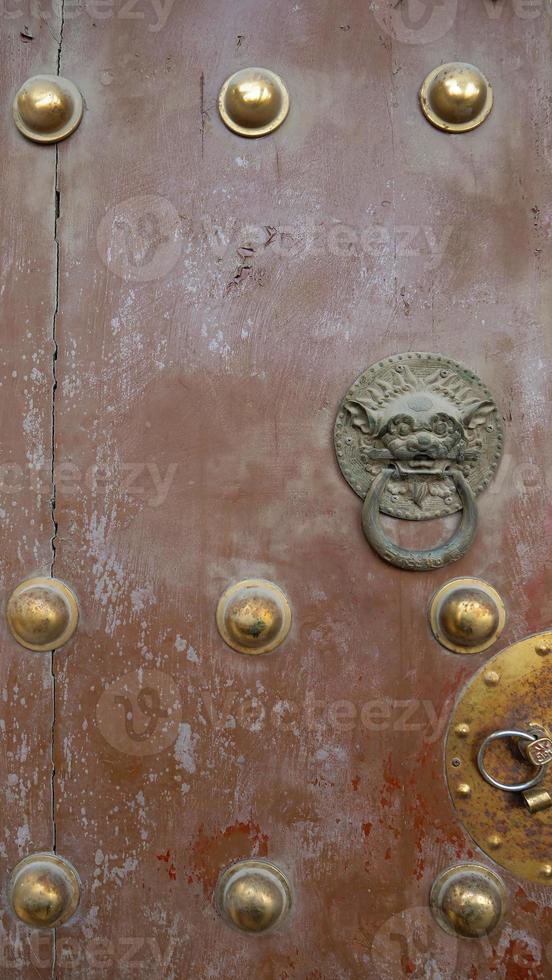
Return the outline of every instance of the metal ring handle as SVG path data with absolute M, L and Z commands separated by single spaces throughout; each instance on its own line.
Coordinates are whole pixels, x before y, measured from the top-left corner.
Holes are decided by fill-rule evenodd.
M 484 764 L 484 759 L 488 746 L 495 740 L 512 737 L 521 739 L 530 742 L 537 741 L 540 736 L 517 730 L 501 730 L 493 733 L 484 740 L 478 752 L 477 759 L 477 764 L 482 777 L 492 786 L 499 789 L 510 792 L 521 792 L 529 789 L 541 782 L 545 775 L 549 764 L 538 767 L 535 776 L 531 779 L 523 783 L 517 784 L 505 784 L 500 782 L 490 775 Z
M 382 527 L 380 517 L 380 507 L 383 494 L 390 479 L 396 472 L 394 468 L 386 467 L 374 480 L 365 498 L 362 513 L 362 524 L 365 536 L 376 552 L 385 560 L 398 567 L 408 570 L 429 570 L 440 567 L 463 557 L 473 542 L 477 528 L 477 508 L 473 491 L 461 472 L 454 469 L 447 471 L 452 478 L 462 503 L 462 516 L 459 526 L 449 541 L 432 549 L 422 550 L 410 550 L 395 544 L 385 533 Z

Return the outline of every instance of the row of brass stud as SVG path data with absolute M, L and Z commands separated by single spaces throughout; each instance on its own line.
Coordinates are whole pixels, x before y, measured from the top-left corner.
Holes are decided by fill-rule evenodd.
M 505 606 L 496 590 L 480 579 L 464 577 L 451 580 L 439 589 L 432 598 L 429 611 L 430 624 L 435 637 L 443 646 L 457 653 L 478 653 L 488 648 L 498 638 L 505 624 Z M 258 578 L 240 581 L 227 588 L 218 602 L 216 616 L 219 632 L 228 646 L 241 653 L 258 655 L 270 652 L 282 644 L 290 631 L 292 618 L 291 608 L 285 593 L 272 582 Z M 59 648 L 73 636 L 78 624 L 79 613 L 76 595 L 67 584 L 55 578 L 35 577 L 24 581 L 17 586 L 7 602 L 6 617 L 11 633 L 22 646 L 34 651 L 49 651 Z
M 486 119 L 492 109 L 493 99 L 492 87 L 482 72 L 472 64 L 455 62 L 438 66 L 427 75 L 419 91 L 420 104 L 425 117 L 436 127 L 447 132 L 464 132 L 474 129 Z M 224 82 L 219 93 L 218 110 L 225 125 L 239 136 L 258 138 L 273 132 L 282 125 L 289 112 L 290 100 L 287 87 L 280 77 L 269 69 L 252 67 L 237 71 Z M 63 140 L 77 129 L 83 114 L 83 99 L 75 84 L 62 76 L 36 75 L 27 80 L 17 92 L 13 105 L 14 121 L 21 133 L 33 141 L 48 144 Z
M 216 909 L 228 923 L 245 932 L 254 933 L 264 932 L 278 925 L 289 913 L 292 902 L 291 890 L 288 878 L 281 869 L 267 861 L 248 859 L 236 862 L 221 872 L 214 897 Z M 57 854 L 43 852 L 28 856 L 18 864 L 11 875 L 8 892 L 12 909 L 20 921 L 33 928 L 56 928 L 67 922 L 77 911 L 81 897 L 82 885 L 77 871 L 71 862 Z
M 289 879 L 282 869 L 267 860 L 245 859 L 236 862 L 221 872 L 214 895 L 215 908 L 227 924 L 249 934 L 260 934 L 276 928 L 287 918 L 292 906 L 292 891 Z M 507 893 L 503 881 L 496 872 L 478 863 L 463 863 L 447 869 L 439 874 L 432 886 L 429 903 L 436 921 L 448 933 L 467 938 L 481 938 L 490 934 L 501 922 L 507 907 Z M 12 910 L 25 925 L 36 928 L 56 928 L 67 922 L 77 911 L 81 895 L 81 883 L 77 871 L 69 861 L 53 853 L 38 853 L 23 859 L 13 871 L 8 889 Z
M 433 634 L 440 644 L 455 653 L 474 654 L 486 650 L 498 639 L 505 625 L 506 613 L 504 604 L 499 594 L 492 586 L 478 578 L 463 577 L 450 580 L 434 594 L 429 606 L 429 620 Z M 260 654 L 272 651 L 284 641 L 291 626 L 291 609 L 288 599 L 280 588 L 271 582 L 260 579 L 248 579 L 233 585 L 224 592 L 217 606 L 217 624 L 222 637 L 229 646 L 241 653 Z

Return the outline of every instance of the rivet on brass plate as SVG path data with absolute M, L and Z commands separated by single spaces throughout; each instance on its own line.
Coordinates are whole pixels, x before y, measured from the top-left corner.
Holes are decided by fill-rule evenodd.
M 440 588 L 432 598 L 430 606 L 430 624 L 436 639 L 446 648 L 456 653 L 473 654 L 481 652 L 491 646 L 500 635 L 504 627 L 505 619 L 505 609 L 504 604 L 495 589 L 480 579 L 464 577 L 451 580 Z
M 54 928 L 60 926 L 72 916 L 78 907 L 80 896 L 80 883 L 76 870 L 66 859 L 51 853 L 37 853 L 22 860 L 13 871 L 9 885 L 9 896 L 13 910 L 18 918 L 27 925 L 38 928 Z
M 487 843 L 492 850 L 496 850 L 501 847 L 502 843 L 502 838 L 497 834 L 493 834 L 489 836 Z
M 470 785 L 466 783 L 460 783 L 457 787 L 457 794 L 461 797 L 466 798 L 470 796 L 472 791 Z
M 489 687 L 495 687 L 499 684 L 500 680 L 500 675 L 495 671 L 490 670 L 484 674 L 484 683 Z
M 281 589 L 272 582 L 261 579 L 246 579 L 231 586 L 222 594 L 217 607 L 217 626 L 222 637 L 231 648 L 241 653 L 258 655 L 270 652 L 280 645 L 288 634 L 291 624 L 291 610 L 287 598 Z
M 6 614 L 8 625 L 17 642 L 28 649 L 35 651 L 48 651 L 56 649 L 66 643 L 76 630 L 78 619 L 78 606 L 75 594 L 66 584 L 55 578 L 43 577 L 36 577 L 25 580 L 18 585 L 8 600 Z
M 422 84 L 419 95 L 422 110 L 427 119 L 438 129 L 452 133 L 465 132 L 476 128 L 487 118 L 491 111 L 493 103 L 493 94 L 491 84 L 479 69 L 468 63 L 454 62 L 438 66 L 429 73 Z
M 289 882 L 285 874 L 277 867 L 271 863 L 259 860 L 245 860 L 237 862 L 224 871 L 219 878 L 215 895 L 215 903 L 219 912 L 228 923 L 241 931 L 252 934 L 264 933 L 281 923 L 291 909 L 291 891 Z
M 468 724 L 464 723 L 461 723 L 456 726 L 455 732 L 459 737 L 464 738 L 468 736 L 470 729 Z
M 502 920 L 507 906 L 507 892 L 503 881 L 493 870 L 476 863 L 465 863 L 456 865 L 442 872 L 435 881 L 431 889 L 430 904 L 433 915 L 439 925 L 449 934 L 465 938 L 481 938 L 493 932 Z
M 278 75 L 265 68 L 252 67 L 237 71 L 225 81 L 219 93 L 218 106 L 221 117 L 227 127 L 237 134 L 248 137 L 260 137 L 273 132 L 284 122 L 289 110 L 289 96 L 285 84 Z
M 81 121 L 83 113 L 83 98 L 73 82 L 60 76 L 38 75 L 30 78 L 22 85 L 15 97 L 13 105 L 13 115 L 16 126 L 22 134 L 32 141 L 49 144 L 61 141 L 75 131 Z
M 547 644 L 537 644 L 535 647 L 535 652 L 540 656 L 547 656 L 552 651 L 552 647 Z
M 545 864 L 542 868 L 542 873 L 544 877 L 548 878 L 552 878 L 552 864 Z
M 527 790 L 523 791 L 522 796 L 530 812 L 533 813 L 548 809 L 552 806 L 552 795 L 545 789 L 541 786 L 537 785 Z

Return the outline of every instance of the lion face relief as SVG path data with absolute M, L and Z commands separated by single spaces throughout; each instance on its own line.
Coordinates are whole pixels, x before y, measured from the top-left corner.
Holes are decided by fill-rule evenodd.
M 359 400 L 351 400 L 346 404 L 353 424 L 377 443 L 381 444 L 380 449 L 376 446 L 366 454 L 368 458 L 382 460 L 386 459 L 411 463 L 410 469 L 417 471 L 431 468 L 435 462 L 463 463 L 465 459 L 476 458 L 479 448 L 475 434 L 476 428 L 485 421 L 487 415 L 495 410 L 492 402 L 477 401 L 460 408 L 440 395 L 432 392 L 412 392 L 393 399 L 381 413 Z
M 456 489 L 455 473 L 461 472 L 475 495 L 487 486 L 501 456 L 503 441 L 501 419 L 492 395 L 472 372 L 442 355 L 422 352 L 410 352 L 389 357 L 370 366 L 354 382 L 339 407 L 334 434 L 337 458 L 343 474 L 356 493 L 364 499 L 373 483 L 383 469 L 393 469 L 380 502 L 380 512 L 414 521 L 451 514 L 463 507 Z

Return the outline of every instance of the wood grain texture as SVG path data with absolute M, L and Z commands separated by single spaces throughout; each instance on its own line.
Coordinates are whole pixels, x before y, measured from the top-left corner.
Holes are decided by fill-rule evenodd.
M 457 944 L 432 925 L 426 905 L 434 876 L 454 860 L 481 855 L 456 822 L 443 776 L 443 732 L 457 692 L 486 655 L 463 659 L 441 650 L 429 634 L 426 608 L 433 591 L 453 574 L 482 575 L 506 597 L 509 614 L 503 645 L 550 623 L 550 410 L 549 335 L 550 169 L 547 31 L 504 5 L 463 4 L 448 31 L 423 43 L 399 43 L 365 3 L 212 3 L 174 3 L 161 30 L 147 4 L 133 20 L 118 7 L 102 19 L 82 11 L 65 21 L 61 69 L 86 95 L 86 119 L 60 153 L 60 293 L 56 463 L 67 476 L 57 481 L 57 574 L 74 584 L 82 604 L 82 624 L 68 656 L 57 660 L 56 786 L 58 850 L 76 864 L 85 885 L 80 915 L 58 937 L 57 976 L 344 980 L 372 976 L 543 978 L 550 972 L 548 893 L 508 878 L 512 905 L 503 929 L 491 942 Z M 361 535 L 359 501 L 338 473 L 331 440 L 336 407 L 361 368 L 391 353 L 432 349 L 468 364 L 494 393 L 506 420 L 506 454 L 493 489 L 480 498 L 481 526 L 475 547 L 461 563 L 428 575 L 404 573 L 379 563 Z M 248 855 L 265 855 L 289 871 L 295 892 L 294 914 L 282 931 L 257 943 L 225 928 L 211 906 L 212 891 L 222 865 Z M 295 620 L 285 648 L 257 662 L 231 653 L 218 638 L 214 617 L 217 599 L 229 582 L 256 574 L 271 578 L 289 595 Z M 417 107 L 418 84 L 434 65 L 459 56 L 476 63 L 494 83 L 496 109 L 482 129 L 451 138 L 427 126 Z M 247 64 L 267 65 L 284 77 L 291 93 L 291 115 L 275 136 L 250 143 L 227 132 L 215 113 L 218 88 L 228 74 Z M 401 543 L 421 544 L 452 525 L 401 527 Z M 137 701 L 145 688 L 151 705 L 174 712 L 140 742 L 150 716 Z
M 3 607 L 14 586 L 30 575 L 49 575 L 53 559 L 52 478 L 52 414 L 54 379 L 54 319 L 56 303 L 55 180 L 56 148 L 39 146 L 23 139 L 12 122 L 11 105 L 19 86 L 34 73 L 56 73 L 59 24 L 54 16 L 48 24 L 18 12 L 14 5 L 3 5 L 0 17 L 0 138 L 2 145 L 2 206 L 0 210 L 2 333 L 0 353 L 0 426 L 2 445 L 0 467 L 0 516 L 2 531 L 0 586 Z M 55 841 L 52 814 L 52 732 L 54 709 L 51 655 L 27 652 L 12 639 L 2 615 L 0 626 L 0 768 L 2 784 L 2 828 L 0 846 L 0 871 L 5 896 L 9 874 L 20 859 L 35 851 L 53 849 Z M 31 932 L 16 921 L 3 899 L 0 920 L 0 974 L 4 977 L 51 977 L 52 937 Z

